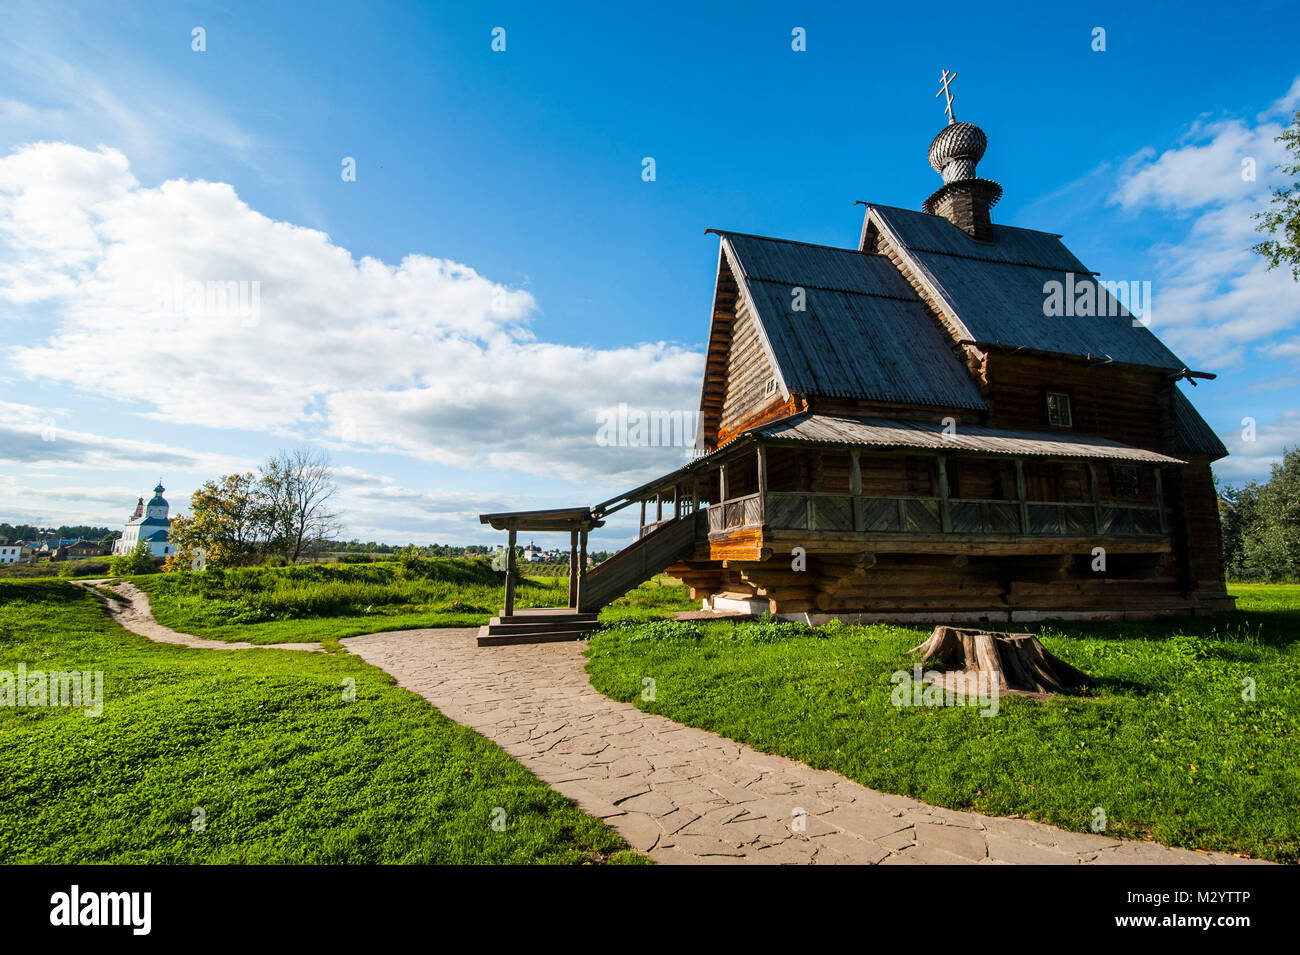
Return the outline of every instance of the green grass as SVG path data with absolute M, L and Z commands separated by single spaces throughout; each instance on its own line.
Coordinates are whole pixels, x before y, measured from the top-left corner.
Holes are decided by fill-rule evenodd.
M 331 640 L 373 632 L 411 629 L 480 626 L 500 612 L 503 596 L 502 575 L 492 571 L 486 559 L 433 559 L 407 571 L 397 562 L 350 565 L 318 565 L 137 576 L 129 579 L 148 593 L 153 613 L 160 623 L 178 631 L 215 639 L 263 644 Z M 602 621 L 659 619 L 681 609 L 698 609 L 698 602 L 688 599 L 689 590 L 667 577 L 648 581 L 601 612 Z M 567 577 L 522 578 L 516 585 L 516 606 L 521 608 L 559 606 L 568 603 Z
M 924 639 L 926 631 L 886 626 L 821 628 L 666 624 L 624 627 L 595 634 L 588 648 L 588 672 L 598 690 L 648 711 L 841 774 L 877 790 L 908 795 L 936 805 L 1000 815 L 1017 813 L 1075 831 L 1088 831 L 1095 806 L 1105 810 L 1108 834 L 1200 849 L 1230 851 L 1285 862 L 1300 861 L 1300 615 L 1300 586 L 1249 585 L 1230 588 L 1240 597 L 1238 614 L 1150 623 L 1034 627 L 1049 650 L 1101 680 L 1089 698 L 1060 698 L 1044 703 L 1004 696 L 997 717 L 981 717 L 975 707 L 895 707 L 890 674 L 913 666 L 907 651 Z M 655 679 L 655 702 L 640 698 L 645 676 Z M 1242 701 L 1243 679 L 1255 680 L 1257 701 Z
M 97 719 L 68 708 L 0 707 L 0 863 L 568 863 L 641 861 L 613 832 L 541 783 L 494 744 L 445 718 L 426 702 L 354 656 L 271 650 L 222 652 L 156 645 L 115 625 L 93 595 L 62 581 L 0 581 L 0 670 L 71 669 L 104 671 L 104 709 Z M 493 809 L 505 809 L 505 830 L 492 829 Z M 196 806 L 206 814 L 203 832 L 192 828 Z M 344 680 L 355 680 L 355 701 L 344 700 Z

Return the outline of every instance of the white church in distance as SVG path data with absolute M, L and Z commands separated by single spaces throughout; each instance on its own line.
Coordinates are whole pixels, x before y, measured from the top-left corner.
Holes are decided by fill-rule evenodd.
M 141 540 L 148 545 L 151 555 L 156 558 L 164 558 L 172 552 L 169 537 L 170 520 L 168 516 L 169 504 L 162 496 L 165 489 L 160 481 L 154 489 L 154 495 L 146 505 L 142 497 L 138 500 L 135 510 L 126 523 L 121 537 L 114 543 L 113 555 L 129 554 Z

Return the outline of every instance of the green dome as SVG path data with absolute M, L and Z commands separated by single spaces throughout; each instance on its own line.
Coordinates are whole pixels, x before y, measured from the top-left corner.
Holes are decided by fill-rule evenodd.
M 160 482 L 154 489 L 154 495 L 148 503 L 148 507 L 162 506 L 163 507 L 169 507 L 168 502 L 161 496 L 165 489 Z

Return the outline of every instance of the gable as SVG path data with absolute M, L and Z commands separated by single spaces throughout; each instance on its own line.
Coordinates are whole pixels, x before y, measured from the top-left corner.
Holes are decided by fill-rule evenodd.
M 725 436 L 757 417 L 767 407 L 785 401 L 778 383 L 776 370 L 756 319 L 743 297 L 735 305 L 730 344 L 725 353 L 725 374 L 718 428 L 719 440 L 725 440 Z
M 1014 348 L 1177 371 L 1187 367 L 1143 324 L 1124 311 L 1112 294 L 1053 234 L 999 225 L 993 225 L 994 242 L 979 242 L 940 216 L 885 206 L 868 206 L 862 241 L 863 249 L 870 249 L 875 228 L 886 242 L 897 247 L 903 264 L 968 333 L 970 343 L 985 349 L 992 347 Z M 1078 317 L 1050 316 L 1043 310 L 1049 282 L 1089 294 L 1104 313 Z
M 739 420 L 741 409 L 762 408 L 764 401 L 754 402 L 754 387 L 773 378 L 775 391 L 757 395 L 769 401 L 794 395 L 852 398 L 938 408 L 984 410 L 985 405 L 973 381 L 928 309 L 887 258 L 843 249 L 734 233 L 722 233 L 719 272 L 701 408 L 706 444 L 722 422 Z

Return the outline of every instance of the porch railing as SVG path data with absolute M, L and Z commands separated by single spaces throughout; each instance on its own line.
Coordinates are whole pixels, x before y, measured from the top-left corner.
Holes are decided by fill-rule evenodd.
M 770 492 L 765 495 L 753 494 L 709 506 L 705 511 L 710 536 L 765 525 L 772 530 L 896 534 L 964 534 L 986 536 L 1012 536 L 1131 537 L 1162 536 L 1165 532 L 1159 506 L 1110 502 L 1088 503 L 962 499 L 927 496 L 875 497 L 807 492 Z

